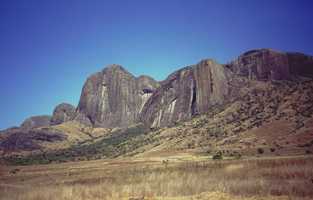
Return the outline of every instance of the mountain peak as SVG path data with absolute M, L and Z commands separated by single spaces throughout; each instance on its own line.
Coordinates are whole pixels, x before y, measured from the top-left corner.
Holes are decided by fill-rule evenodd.
M 78 107 L 78 112 L 85 117 L 81 117 L 84 119 L 89 119 L 92 124 L 96 126 L 115 128 L 116 127 L 126 127 L 136 122 L 142 105 L 145 101 L 146 96 L 141 96 L 147 91 L 151 93 L 159 84 L 151 78 L 143 78 L 139 80 L 120 65 L 112 64 L 103 69 L 101 73 L 97 73 L 89 78 L 86 82 L 84 86 Z
M 110 64 L 106 66 L 105 67 L 102 71 L 104 72 L 107 71 L 119 71 L 126 72 L 130 74 L 131 73 L 127 71 L 122 65 L 116 64 Z
M 252 49 L 245 52 L 240 56 L 246 56 L 252 54 L 263 53 L 267 52 L 268 53 L 282 53 L 284 52 L 280 51 L 270 48 L 261 48 L 257 49 Z
M 110 64 L 108 65 L 104 68 L 110 69 L 121 70 L 125 70 L 121 65 L 117 64 Z

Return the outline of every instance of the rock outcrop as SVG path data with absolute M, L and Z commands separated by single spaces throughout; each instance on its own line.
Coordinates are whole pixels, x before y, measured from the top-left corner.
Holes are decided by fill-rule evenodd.
M 6 135 L 4 139 L 0 142 L 0 150 L 7 151 L 7 152 L 20 151 L 31 151 L 35 150 L 42 149 L 40 143 L 48 143 L 59 142 L 64 140 L 68 137 L 60 132 L 42 129 L 33 129 L 29 130 L 21 129 L 11 129 Z
M 288 80 L 296 76 L 300 76 L 313 77 L 313 59 L 311 56 L 307 56 L 303 54 L 297 53 L 287 53 L 276 51 L 269 49 L 259 49 L 257 50 L 252 50 L 245 53 L 240 56 L 234 61 L 227 65 L 234 73 L 238 75 L 247 77 L 251 80 L 257 80 L 261 81 L 272 80 Z
M 229 69 L 219 64 L 212 60 L 205 60 L 196 65 L 187 67 L 171 74 L 152 95 L 147 102 L 142 110 L 140 120 L 153 127 L 160 127 L 172 124 L 173 122 L 188 119 L 195 115 L 207 112 L 209 108 L 215 105 L 222 104 L 224 103 L 229 93 L 228 81 L 231 75 Z
M 45 115 L 41 115 L 43 116 L 35 116 L 28 118 L 22 123 L 20 128 L 24 130 L 28 130 L 40 127 L 49 126 L 50 124 L 51 116 Z
M 102 71 L 90 76 L 87 80 L 83 88 L 78 108 L 79 118 L 86 121 L 86 117 L 94 126 L 107 127 L 126 127 L 135 123 L 144 104 L 158 84 L 158 83 L 151 78 L 143 77 L 139 77 L 138 79 L 131 74 L 119 65 L 110 65 Z
M 240 56 L 235 61 L 231 63 L 231 68 L 235 74 L 242 75 L 240 76 L 245 76 L 252 80 L 273 80 L 271 79 L 277 80 L 290 79 L 290 72 L 288 62 L 288 58 L 286 54 L 281 52 L 277 52 L 272 50 L 266 49 L 262 49 L 258 50 L 252 50 L 245 53 Z
M 72 120 L 75 116 L 76 109 L 73 105 L 66 103 L 62 103 L 58 105 L 54 108 L 53 115 L 51 119 L 51 125 L 57 125 L 67 121 Z

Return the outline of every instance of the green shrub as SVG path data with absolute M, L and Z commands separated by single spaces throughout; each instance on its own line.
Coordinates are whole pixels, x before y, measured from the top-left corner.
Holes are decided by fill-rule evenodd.
M 271 153 L 272 152 L 275 152 L 276 149 L 274 148 L 270 148 Z
M 263 154 L 264 152 L 265 151 L 261 148 L 258 148 L 257 151 L 259 154 Z
M 243 156 L 239 153 L 235 153 L 234 156 L 235 159 L 239 159 Z
M 222 160 L 223 158 L 223 156 L 221 152 L 216 152 L 212 157 L 213 160 Z
M 234 157 L 234 159 L 240 159 L 242 156 L 239 152 L 235 151 L 231 153 L 230 152 L 230 157 Z

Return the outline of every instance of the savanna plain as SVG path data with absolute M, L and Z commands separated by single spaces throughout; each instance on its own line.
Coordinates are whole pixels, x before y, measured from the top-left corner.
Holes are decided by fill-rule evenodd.
M 216 160 L 212 160 L 209 156 L 192 153 L 177 153 L 173 156 L 162 154 L 147 158 L 126 158 L 107 160 L 83 161 L 44 165 L 18 166 L 0 166 L 0 200 L 55 200 L 67 200 L 71 199 L 82 200 L 100 200 L 104 199 L 121 200 L 156 200 L 160 199 L 171 200 L 181 199 L 234 200 L 271 200 L 277 199 L 281 200 L 298 199 L 313 199 L 313 157 L 309 155 L 305 156 L 281 157 L 256 157 Z

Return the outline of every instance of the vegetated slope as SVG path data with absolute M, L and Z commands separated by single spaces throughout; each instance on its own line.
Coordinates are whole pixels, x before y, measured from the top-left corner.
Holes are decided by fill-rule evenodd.
M 243 155 L 269 154 L 274 155 L 307 154 L 313 152 L 313 104 L 312 100 L 313 85 L 313 81 L 297 81 L 263 82 L 251 81 L 247 81 L 246 86 L 238 90 L 239 98 L 232 102 L 223 106 L 212 109 L 208 114 L 199 116 L 189 121 L 180 123 L 176 126 L 168 128 L 163 128 L 150 134 L 147 140 L 152 141 L 150 146 L 143 146 L 135 151 L 148 156 L 150 152 L 161 151 L 170 151 L 192 149 L 195 151 L 215 153 L 216 151 L 220 151 L 226 155 L 235 155 L 239 153 Z

